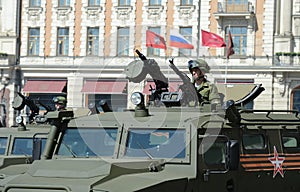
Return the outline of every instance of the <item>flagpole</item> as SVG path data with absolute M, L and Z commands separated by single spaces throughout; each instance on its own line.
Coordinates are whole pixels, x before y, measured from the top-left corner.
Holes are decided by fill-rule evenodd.
M 228 35 L 228 42 L 226 56 L 226 62 L 225 77 L 225 84 L 227 89 L 227 79 L 228 67 L 229 59 L 230 55 L 233 55 L 234 54 L 234 50 L 233 48 L 234 46 L 230 30 L 230 26 L 229 24 Z
M 224 84 L 225 94 L 225 98 L 227 98 L 227 87 L 228 89 L 227 84 L 227 78 L 228 66 L 229 60 L 227 57 L 226 59 L 225 63 L 226 61 L 225 68 L 225 75 Z
M 168 77 L 168 83 L 170 79 L 170 72 L 169 65 L 167 63 L 167 50 L 169 49 L 165 49 L 165 65 L 167 65 Z M 169 85 L 168 86 L 169 88 Z
M 229 57 L 226 52 L 226 62 L 225 77 L 225 83 L 224 81 L 226 88 L 227 86 L 227 75 L 228 69 Z M 230 24 L 229 26 L 229 30 L 227 31 L 230 31 Z M 228 36 L 228 40 L 226 41 L 229 41 L 229 34 Z M 225 33 L 226 35 L 226 30 Z M 229 46 L 228 44 L 227 46 Z M 227 48 L 228 50 L 228 47 Z
M 225 86 L 227 83 L 227 78 L 228 66 L 229 60 L 230 59 L 226 58 L 225 72 L 225 81 L 224 79 Z
M 227 84 L 227 80 L 228 68 L 229 58 L 228 53 L 229 43 L 228 43 L 226 49 L 227 47 L 226 52 L 226 57 L 225 72 L 225 77 L 224 81 L 225 87 L 225 97 L 227 97 L 227 87 L 228 89 Z M 227 42 L 230 42 L 229 41 L 229 36 L 228 34 L 228 38 Z M 230 26 L 229 24 L 229 30 L 227 31 L 230 31 Z M 225 33 L 226 35 L 226 30 Z
M 198 30 L 199 28 L 198 32 L 197 36 L 198 34 L 197 49 L 197 59 L 199 58 L 200 52 L 200 42 L 201 42 L 200 38 L 201 26 L 200 28 L 201 24 L 200 26 L 201 22 L 201 0 L 199 0 L 198 3 L 198 16 L 197 20 L 198 24 Z

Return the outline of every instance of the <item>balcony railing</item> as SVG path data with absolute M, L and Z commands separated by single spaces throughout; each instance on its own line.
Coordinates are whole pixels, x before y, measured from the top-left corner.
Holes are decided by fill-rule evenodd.
M 220 1 L 222 2 L 218 2 L 218 12 L 221 13 L 252 13 L 254 12 L 254 8 L 251 2 L 244 3 L 238 4 L 228 3 L 228 1 Z
M 15 55 L 9 55 L 5 53 L 0 53 L 0 65 L 3 66 L 7 66 L 15 64 Z
M 276 53 L 275 57 L 274 64 L 278 66 L 298 66 L 299 68 L 300 64 L 300 53 Z

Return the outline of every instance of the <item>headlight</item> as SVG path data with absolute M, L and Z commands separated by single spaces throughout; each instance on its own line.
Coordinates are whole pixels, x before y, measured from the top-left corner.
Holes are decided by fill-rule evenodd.
M 131 96 L 131 101 L 134 105 L 138 105 L 143 103 L 144 97 L 142 93 L 138 92 L 134 92 Z

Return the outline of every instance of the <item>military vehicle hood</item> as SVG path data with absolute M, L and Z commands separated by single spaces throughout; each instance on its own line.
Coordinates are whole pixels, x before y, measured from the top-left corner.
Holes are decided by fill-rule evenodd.
M 55 183 L 59 186 L 63 186 L 74 189 L 76 191 L 79 184 L 86 189 L 91 187 L 114 179 L 119 177 L 123 175 L 131 175 L 143 173 L 159 172 L 164 170 L 164 160 L 136 160 L 116 159 L 109 162 L 102 160 L 97 159 L 93 160 L 89 158 L 85 159 L 67 159 L 47 160 L 35 161 L 29 170 L 25 174 L 13 181 L 9 185 L 16 182 L 20 184 L 19 186 L 23 185 L 31 188 L 36 188 L 36 184 L 46 187 L 50 182 Z M 27 178 L 25 184 L 23 178 Z M 65 180 L 60 180 L 63 178 Z
M 164 166 L 164 160 L 141 160 L 137 161 L 129 160 L 116 160 L 112 162 L 108 162 L 104 160 L 94 159 L 96 160 L 86 159 L 72 159 L 72 161 L 65 159 L 59 159 L 61 160 L 56 160 L 38 161 L 34 162 L 34 166 L 33 166 L 26 172 L 33 177 L 37 177 L 74 178 L 80 178 L 105 177 L 114 177 L 119 175 L 137 173 L 157 171 L 161 171 Z

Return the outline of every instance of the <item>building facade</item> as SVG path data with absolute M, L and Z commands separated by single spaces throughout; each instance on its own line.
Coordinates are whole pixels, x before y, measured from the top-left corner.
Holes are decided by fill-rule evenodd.
M 243 97 L 257 84 L 261 84 L 266 90 L 248 107 L 256 109 L 300 110 L 300 80 L 299 76 L 300 66 L 300 0 L 285 1 L 281 0 L 204 0 L 200 1 L 186 0 L 56 0 L 49 1 L 42 0 L 23 0 L 21 7 L 21 16 L 17 17 L 16 12 L 11 13 L 16 19 L 15 26 L 20 18 L 20 35 L 21 42 L 19 56 L 16 41 L 10 54 L 16 56 L 15 69 L 20 70 L 20 81 L 14 81 L 9 83 L 10 98 L 13 98 L 17 91 L 40 101 L 47 105 L 52 106 L 52 98 L 59 95 L 66 96 L 68 108 L 79 108 L 86 107 L 92 102 L 107 101 L 110 107 L 117 111 L 132 107 L 129 101 L 130 94 L 139 90 L 149 95 L 149 88 L 153 83 L 149 74 L 145 80 L 138 83 L 129 82 L 126 78 L 124 69 L 131 62 L 139 59 L 134 50 L 138 48 L 146 57 L 156 59 L 161 69 L 169 81 L 171 91 L 177 89 L 180 79 L 169 67 L 169 58 L 174 57 L 175 64 L 181 70 L 188 73 L 187 61 L 191 59 L 203 58 L 211 65 L 211 72 L 207 75 L 211 82 L 215 82 L 220 90 L 225 96 L 226 100 L 230 99 L 237 100 Z M 229 30 L 233 39 L 235 53 L 226 59 L 226 47 L 202 47 L 201 29 L 222 36 L 227 43 Z M 146 33 L 147 29 L 165 38 L 167 49 L 161 49 L 146 46 Z M 186 49 L 170 46 L 170 39 L 171 31 L 175 31 L 185 37 L 194 45 L 194 49 Z M 5 17 L 3 6 L 12 6 L 11 2 L 2 1 L 1 30 L 3 39 L 8 28 L 4 30 Z M 16 70 L 8 70 L 2 67 L 10 77 Z M 6 52 L 6 46 L 2 40 L 1 52 Z M 9 109 L 11 118 L 14 114 L 13 110 Z M 10 118 L 10 125 L 14 123 Z M 18 10 L 16 7 L 9 10 Z
M 0 127 L 10 126 L 10 120 L 14 121 L 13 120 L 15 113 L 11 106 L 15 94 L 16 86 L 15 82 L 20 81 L 19 77 L 20 71 L 17 64 L 18 63 L 17 56 L 19 53 L 18 45 L 17 41 L 19 34 L 18 32 L 20 31 L 18 19 L 20 12 L 17 9 L 19 1 L 13 2 L 6 0 L 1 0 L 0 3 Z

